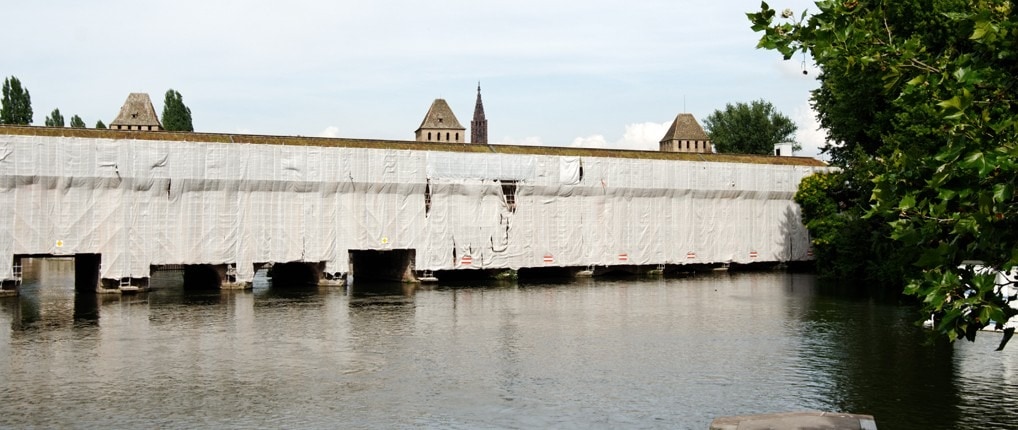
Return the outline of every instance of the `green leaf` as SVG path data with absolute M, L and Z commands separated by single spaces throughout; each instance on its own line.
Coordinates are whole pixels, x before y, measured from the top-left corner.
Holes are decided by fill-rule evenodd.
M 946 109 L 961 110 L 962 108 L 962 101 L 960 97 L 956 95 L 950 99 L 939 102 L 937 105 L 946 110 Z
M 997 203 L 1003 204 L 1011 202 L 1013 197 L 1014 193 L 1013 185 L 1009 184 L 995 184 L 993 188 L 994 189 L 993 196 L 994 201 Z
M 948 172 L 944 171 L 940 171 L 935 173 L 932 178 L 928 182 L 928 186 L 932 189 L 936 189 L 940 187 L 945 183 L 946 183 L 949 178 Z
M 976 24 L 975 28 L 970 38 L 970 39 L 974 40 L 978 40 L 983 38 L 986 35 L 987 29 L 984 21 Z
M 1004 322 L 1007 318 L 1003 310 L 996 306 L 987 307 L 990 311 L 986 322 L 992 321 L 997 322 Z
M 967 156 L 964 161 L 964 166 L 968 168 L 973 168 L 978 170 L 980 176 L 986 176 L 994 167 L 987 159 L 984 153 L 980 151 L 976 151 Z
M 898 206 L 901 211 L 906 211 L 915 207 L 916 201 L 914 195 L 909 194 L 903 197 L 900 201 Z
M 983 324 L 987 324 L 991 319 L 991 309 L 988 307 L 983 306 L 979 313 L 979 322 Z
M 916 263 L 917 266 L 922 267 L 934 267 L 939 266 L 942 261 L 944 256 L 947 252 L 947 244 L 942 244 L 936 248 L 927 249 L 923 251 L 919 259 Z
M 987 19 L 982 19 L 975 22 L 973 32 L 969 40 L 977 40 L 986 39 L 985 43 L 992 43 L 996 38 L 999 28 L 991 21 Z
M 964 67 L 958 67 L 960 68 L 956 69 L 953 75 L 959 83 L 960 82 L 964 82 L 966 78 L 966 77 L 969 73 L 969 69 Z
M 953 230 L 952 229 L 952 233 L 957 234 L 978 234 L 979 226 L 977 222 L 972 218 L 962 218 L 957 221 Z

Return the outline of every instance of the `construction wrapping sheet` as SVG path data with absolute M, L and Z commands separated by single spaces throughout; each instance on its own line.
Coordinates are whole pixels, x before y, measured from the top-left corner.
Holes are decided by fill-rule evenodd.
M 462 153 L 410 150 L 4 135 L 0 135 L 0 279 L 12 279 L 14 255 L 49 255 L 100 254 L 102 278 L 148 277 L 153 264 L 235 264 L 239 281 L 251 281 L 257 264 L 272 262 L 323 262 L 327 273 L 348 273 L 351 250 L 413 250 L 416 270 L 482 269 L 543 267 L 773 262 L 809 260 L 809 239 L 792 198 L 801 179 L 825 167 L 571 156 Z

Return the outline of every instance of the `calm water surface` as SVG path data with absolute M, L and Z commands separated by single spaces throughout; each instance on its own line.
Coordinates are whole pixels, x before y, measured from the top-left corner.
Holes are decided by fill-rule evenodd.
M 1018 344 L 994 353 L 1000 334 L 982 333 L 976 343 L 932 343 L 914 323 L 913 308 L 826 293 L 813 276 L 778 273 L 709 275 L 683 279 L 610 281 L 592 280 L 571 283 L 438 287 L 382 294 L 336 289 L 285 289 L 258 278 L 252 292 L 184 293 L 178 273 L 158 274 L 151 293 L 124 297 L 74 293 L 71 261 L 29 260 L 21 297 L 0 299 L 0 428 L 255 428 L 706 428 L 716 416 L 814 409 L 873 414 L 881 430 L 901 428 L 1018 428 Z

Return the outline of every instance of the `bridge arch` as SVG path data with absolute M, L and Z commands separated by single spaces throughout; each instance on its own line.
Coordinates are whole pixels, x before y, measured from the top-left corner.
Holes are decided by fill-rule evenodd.
M 319 263 L 315 262 L 297 262 L 274 263 L 270 270 L 273 287 L 292 288 L 297 288 L 315 286 L 319 285 L 320 275 Z
M 223 281 L 223 276 L 215 265 L 203 264 L 196 264 L 194 265 L 185 265 L 183 269 L 184 288 L 188 290 L 212 290 L 221 288 Z
M 364 250 L 349 250 L 350 273 L 355 281 L 411 282 L 416 280 L 414 273 L 414 263 L 416 255 L 416 250 L 410 249 L 391 249 L 375 250 L 368 249 Z

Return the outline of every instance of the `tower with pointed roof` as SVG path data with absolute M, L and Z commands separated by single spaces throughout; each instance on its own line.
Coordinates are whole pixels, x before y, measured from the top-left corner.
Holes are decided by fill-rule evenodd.
M 679 113 L 676 118 L 660 142 L 660 151 L 665 152 L 706 153 L 713 153 L 712 145 L 709 137 L 703 129 L 698 123 L 692 114 L 686 113 Z
M 447 103 L 444 99 L 438 98 L 433 102 L 419 128 L 415 131 L 416 141 L 423 142 L 463 143 L 465 138 L 465 128 L 460 124 Z
M 471 138 L 470 143 L 486 144 L 488 143 L 487 122 L 482 101 L 480 85 L 478 82 L 477 95 L 473 119 L 471 123 Z
M 115 130 L 160 131 L 162 127 L 148 94 L 146 93 L 130 93 L 116 118 L 110 123 L 109 128 Z

